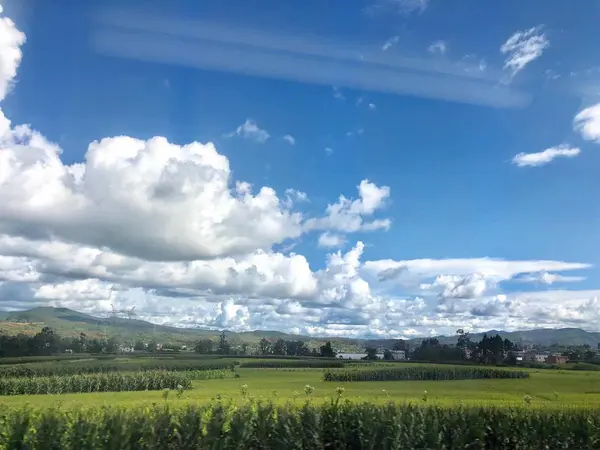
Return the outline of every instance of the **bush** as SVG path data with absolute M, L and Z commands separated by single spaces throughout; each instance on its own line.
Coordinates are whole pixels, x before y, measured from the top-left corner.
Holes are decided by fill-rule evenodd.
M 600 441 L 600 409 L 591 409 L 546 411 L 534 408 L 451 408 L 341 403 L 318 406 L 306 405 L 300 408 L 289 406 L 277 407 L 271 404 L 250 405 L 238 408 L 222 404 L 171 409 L 168 404 L 144 409 L 96 408 L 91 409 L 35 411 L 25 409 L 0 411 L 0 449 L 45 449 L 80 450 L 107 449 L 167 450 L 184 449 L 315 449 L 447 449 L 550 449 L 567 448 L 586 449 L 597 448 Z
M 478 367 L 430 367 L 424 366 L 422 367 L 386 368 L 380 369 L 352 369 L 339 371 L 335 370 L 329 371 L 325 371 L 323 377 L 324 381 L 376 381 L 411 380 L 422 381 L 445 380 L 486 379 L 515 378 L 525 378 L 529 377 L 529 373 L 522 371 L 497 369 Z
M 191 381 L 193 377 L 190 373 L 162 371 L 153 371 L 134 373 L 103 373 L 45 377 L 23 378 L 0 378 L 0 395 L 20 395 L 98 392 L 135 391 L 148 390 L 175 389 L 181 386 L 185 389 L 191 389 Z

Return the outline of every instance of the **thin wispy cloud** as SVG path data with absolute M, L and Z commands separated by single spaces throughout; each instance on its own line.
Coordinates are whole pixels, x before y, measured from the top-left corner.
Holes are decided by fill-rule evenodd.
M 373 45 L 350 44 L 344 41 L 331 42 L 317 37 L 267 33 L 263 30 L 249 29 L 209 22 L 163 18 L 132 11 L 131 10 L 104 10 L 96 16 L 97 26 L 92 29 L 91 42 L 96 51 L 107 55 L 171 65 L 190 67 L 337 87 L 333 95 L 341 101 L 344 97 L 341 88 L 347 88 L 439 99 L 472 104 L 506 108 L 524 107 L 530 102 L 531 96 L 510 85 L 497 85 L 502 75 L 488 69 L 484 77 L 465 70 L 464 65 L 445 61 L 433 61 L 429 58 L 409 57 L 393 52 L 374 51 Z
M 444 40 L 440 40 L 433 42 L 428 48 L 428 52 L 433 53 L 431 54 L 443 55 L 446 53 L 447 49 L 447 44 Z
M 373 111 L 377 109 L 376 105 L 373 103 L 369 103 L 368 106 L 369 110 Z
M 562 146 L 553 147 L 537 153 L 519 153 L 513 158 L 512 162 L 519 167 L 536 167 L 545 165 L 557 158 L 572 158 L 578 156 L 580 153 L 580 148 L 572 147 L 565 145 L 560 145 Z
M 283 136 L 283 140 L 287 142 L 289 144 L 293 146 L 296 142 L 295 138 L 291 135 L 289 134 L 287 134 Z
M 386 41 L 382 46 L 382 51 L 386 51 L 393 46 L 398 43 L 399 39 L 399 36 L 393 36 L 393 37 Z
M 340 100 L 342 101 L 346 99 L 346 98 L 339 88 L 335 86 L 333 88 L 333 96 L 336 100 Z
M 327 155 L 329 156 L 333 153 L 333 149 L 329 147 L 326 147 L 324 150 Z
M 239 126 L 232 132 L 227 134 L 226 137 L 232 137 L 237 136 L 253 141 L 257 143 L 264 143 L 270 138 L 270 134 L 266 130 L 259 128 L 257 124 L 251 119 L 247 119 L 243 124 Z
M 515 76 L 519 72 L 525 68 L 531 62 L 540 57 L 550 44 L 541 25 L 527 30 L 519 31 L 512 35 L 500 48 L 501 53 L 507 55 L 504 66 L 504 68 L 511 72 L 511 76 Z
M 392 14 L 407 15 L 413 13 L 419 14 L 426 10 L 429 4 L 429 0 L 375 0 L 365 8 L 365 12 L 369 15 L 374 16 L 381 14 Z

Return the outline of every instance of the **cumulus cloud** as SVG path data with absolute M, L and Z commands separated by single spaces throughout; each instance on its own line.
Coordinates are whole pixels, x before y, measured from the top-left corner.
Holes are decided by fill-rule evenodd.
M 574 119 L 574 129 L 579 132 L 584 139 L 598 143 L 600 143 L 600 102 L 583 110 L 576 115 Z
M 545 34 L 542 30 L 542 25 L 525 30 L 519 31 L 513 34 L 500 48 L 501 53 L 507 55 L 505 62 L 504 68 L 510 71 L 513 76 L 525 68 L 525 66 L 541 56 L 550 44 Z
M 569 276 L 553 273 L 543 270 L 537 273 L 527 274 L 518 278 L 518 281 L 538 283 L 549 285 L 556 283 L 567 282 L 577 282 L 585 280 L 585 277 L 581 276 Z
M 447 46 L 446 42 L 442 40 L 439 40 L 434 42 L 428 47 L 428 51 L 433 54 L 443 55 L 445 54 L 447 50 Z
M 541 152 L 533 153 L 520 153 L 514 156 L 512 162 L 519 167 L 536 167 L 545 165 L 557 158 L 572 158 L 578 156 L 580 153 L 580 149 L 575 147 L 571 147 L 567 145 L 560 145 L 560 146 L 549 148 Z
M 411 337 L 424 334 L 453 333 L 458 327 L 469 326 L 471 330 L 546 325 L 598 323 L 598 291 L 555 291 L 490 295 L 490 290 L 520 274 L 525 278 L 539 276 L 548 285 L 568 278 L 558 272 L 588 268 L 587 264 L 556 261 L 508 261 L 493 259 L 403 260 L 362 261 L 365 245 L 359 241 L 349 250 L 329 253 L 322 268 L 313 269 L 304 255 L 274 250 L 274 245 L 290 248 L 308 231 L 320 231 L 320 245 L 342 239 L 341 234 L 390 228 L 391 220 L 375 216 L 386 206 L 391 190 L 365 179 L 359 184 L 357 199 L 342 197 L 328 206 L 322 216 L 305 217 L 292 209 L 309 198 L 304 192 L 288 188 L 281 197 L 270 187 L 255 188 L 247 182 L 233 180 L 228 160 L 210 143 L 173 144 L 161 136 L 145 140 L 122 136 L 102 139 L 89 145 L 83 162 L 67 165 L 61 159 L 61 149 L 29 126 L 14 126 L 1 114 L 0 135 L 0 309 L 21 309 L 36 306 L 62 306 L 94 314 L 109 314 L 111 302 L 121 309 L 135 308 L 140 318 L 162 324 L 236 330 L 269 329 L 330 336 L 363 337 Z M 5 96 L 14 80 L 25 38 L 10 20 L 0 17 L 0 96 Z M 242 125 L 234 134 L 249 138 L 260 129 Z
M 239 126 L 232 132 L 226 135 L 228 137 L 240 136 L 241 137 L 253 141 L 257 143 L 264 143 L 270 138 L 270 134 L 266 130 L 259 128 L 255 121 L 247 119 L 243 124 Z
M 320 234 L 318 241 L 318 246 L 322 248 L 330 248 L 341 247 L 345 242 L 345 238 L 341 235 L 328 232 Z
M 386 199 L 390 197 L 390 188 L 386 186 L 380 187 L 373 183 L 367 180 L 363 180 L 358 187 L 359 194 L 359 198 L 352 200 L 341 195 L 336 203 L 328 205 L 325 216 L 320 218 L 312 218 L 307 220 L 304 225 L 307 230 L 329 229 L 347 233 L 354 232 L 362 230 L 367 231 L 371 231 L 379 229 L 389 229 L 391 222 L 389 219 L 380 219 L 369 221 L 365 221 L 365 217 L 370 217 L 379 209 L 383 207 Z

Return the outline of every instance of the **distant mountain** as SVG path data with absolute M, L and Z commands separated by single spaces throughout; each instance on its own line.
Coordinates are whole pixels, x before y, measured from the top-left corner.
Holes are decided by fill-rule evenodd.
M 147 341 L 153 339 L 162 342 L 191 345 L 201 339 L 217 339 L 220 332 L 216 330 L 193 328 L 182 328 L 160 325 L 137 319 L 113 318 L 100 318 L 66 308 L 40 307 L 24 311 L 0 312 L 0 332 L 13 335 L 18 333 L 35 334 L 45 326 L 49 326 L 64 336 L 77 336 L 82 332 L 91 337 L 110 335 L 119 335 L 128 340 L 141 339 Z M 561 329 L 540 329 L 517 331 L 512 332 L 491 330 L 485 333 L 489 335 L 499 334 L 503 338 L 529 345 L 551 346 L 552 344 L 567 345 L 580 345 L 587 344 L 596 349 L 600 341 L 600 332 L 590 332 L 576 328 L 565 328 Z M 301 340 L 312 346 L 317 347 L 330 340 L 335 348 L 351 351 L 361 350 L 367 347 L 391 347 L 395 341 L 391 339 L 364 340 L 345 338 L 322 338 L 288 334 L 276 331 L 264 331 L 259 330 L 244 332 L 227 332 L 228 339 L 233 345 L 244 343 L 255 344 L 262 338 L 272 339 Z M 456 344 L 457 336 L 438 336 L 439 341 L 446 344 Z M 419 345 L 423 338 L 416 338 L 409 341 L 411 346 Z M 471 334 L 471 340 L 480 340 L 484 333 Z

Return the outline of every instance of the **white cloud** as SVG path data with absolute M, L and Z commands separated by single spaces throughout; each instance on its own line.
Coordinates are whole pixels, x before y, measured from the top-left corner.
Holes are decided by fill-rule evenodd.
M 584 109 L 575 116 L 574 121 L 574 128 L 581 134 L 584 139 L 598 143 L 600 143 L 600 103 L 594 105 Z
M 541 152 L 533 153 L 520 153 L 514 156 L 512 162 L 519 167 L 534 167 L 546 165 L 557 158 L 572 158 L 577 156 L 581 153 L 579 148 L 572 147 L 565 145 L 561 145 L 559 146 L 550 148 Z
M 329 147 L 326 147 L 324 150 L 325 152 L 328 156 L 332 154 L 333 153 L 333 149 Z
M 507 54 L 504 67 L 510 71 L 513 77 L 527 65 L 536 59 L 540 57 L 550 44 L 546 36 L 542 31 L 542 25 L 525 30 L 519 31 L 512 35 L 500 48 L 501 54 Z
M 373 111 L 377 109 L 376 105 L 373 103 L 369 103 L 368 106 L 369 109 Z
M 434 42 L 428 47 L 428 51 L 433 54 L 443 55 L 446 53 L 447 49 L 447 44 L 444 40 L 439 40 Z
M 346 242 L 344 237 L 341 235 L 328 232 L 320 234 L 318 241 L 318 246 L 322 248 L 335 248 L 343 246 Z
M 99 12 L 91 34 L 91 45 L 99 53 L 116 57 L 207 70 L 213 70 L 327 86 L 335 86 L 342 99 L 341 89 L 356 89 L 393 94 L 408 95 L 503 108 L 524 107 L 530 103 L 532 95 L 515 87 L 498 83 L 500 75 L 489 69 L 484 76 L 466 71 L 461 64 L 424 57 L 405 56 L 397 52 L 356 52 L 356 45 L 346 40 L 325 38 L 313 35 L 292 35 L 284 32 L 270 33 L 262 29 L 242 28 L 208 21 L 158 17 L 145 13 L 133 13 L 129 10 L 112 9 Z M 313 70 L 319 66 L 324 70 Z
M 328 205 L 325 216 L 320 218 L 312 218 L 307 220 L 304 225 L 306 229 L 311 230 L 323 229 L 328 230 L 335 230 L 346 233 L 355 232 L 360 230 L 371 231 L 378 229 L 388 229 L 391 224 L 389 219 L 378 220 L 366 222 L 364 218 L 373 215 L 376 211 L 384 206 L 384 202 L 390 195 L 390 190 L 388 186 L 379 187 L 367 180 L 363 180 L 358 187 L 359 195 L 359 199 L 351 200 L 341 195 L 336 203 Z
M 313 270 L 304 255 L 273 250 L 274 243 L 289 248 L 308 230 L 322 230 L 319 240 L 332 242 L 341 233 L 389 228 L 391 220 L 374 216 L 385 206 L 390 189 L 365 180 L 358 185 L 358 199 L 341 198 L 327 207 L 324 216 L 308 219 L 290 209 L 297 203 L 309 200 L 304 192 L 288 188 L 281 199 L 269 186 L 255 190 L 248 182 L 232 180 L 229 161 L 210 144 L 175 145 L 160 137 L 144 140 L 122 136 L 102 139 L 88 146 L 85 162 L 67 165 L 60 159 L 61 149 L 27 126 L 12 126 L 5 118 L 0 132 L 0 308 L 7 309 L 47 305 L 68 307 L 94 314 L 109 313 L 111 302 L 121 309 L 136 308 L 139 318 L 165 324 L 238 330 L 268 329 L 334 336 L 361 337 L 409 337 L 426 334 L 452 333 L 461 326 L 476 330 L 540 325 L 597 324 L 600 291 L 556 291 L 489 295 L 488 291 L 519 275 L 538 276 L 547 284 L 576 279 L 557 272 L 588 268 L 587 264 L 556 261 L 506 261 L 494 259 L 404 260 L 361 261 L 365 246 L 361 241 L 344 254 L 340 251 L 328 255 L 323 269 Z M 24 40 L 11 22 L 0 18 L 0 86 L 5 94 L 16 73 L 18 47 Z
M 247 119 L 242 125 L 238 126 L 236 130 L 226 135 L 228 137 L 239 136 L 257 143 L 264 143 L 270 138 L 270 134 L 266 130 L 259 128 L 257 124 L 252 119 Z
M 6 17 L 0 17 L 0 101 L 5 98 L 11 85 L 12 80 L 16 77 L 17 69 L 21 61 L 22 55 L 21 47 L 25 41 L 25 35 L 17 29 L 13 21 Z M 2 7 L 0 4 L 0 13 L 2 13 Z
M 393 36 L 385 42 L 382 46 L 382 51 L 386 51 L 393 46 L 398 43 L 399 39 L 399 36 Z
M 549 271 L 542 270 L 542 271 L 524 276 L 517 279 L 519 281 L 537 283 L 539 283 L 547 285 L 551 285 L 555 283 L 574 282 L 579 282 L 585 280 L 585 277 L 579 276 L 568 276 L 547 272 Z
M 283 140 L 287 142 L 289 144 L 293 146 L 294 144 L 295 146 L 296 141 L 294 137 L 291 135 L 287 134 L 283 136 Z

